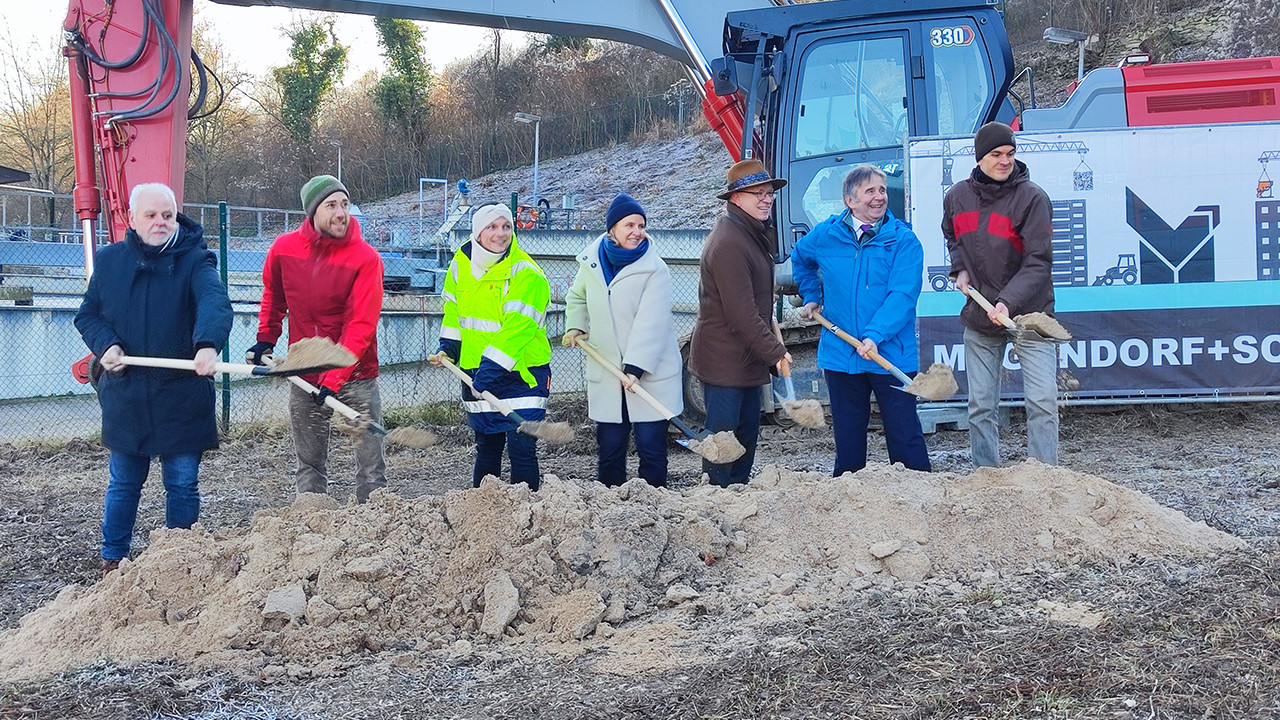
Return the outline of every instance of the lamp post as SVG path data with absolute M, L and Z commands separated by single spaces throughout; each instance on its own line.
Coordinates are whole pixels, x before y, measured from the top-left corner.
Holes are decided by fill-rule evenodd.
M 539 182 L 538 178 L 539 160 L 539 154 L 540 116 L 522 112 L 517 112 L 514 117 L 514 121 L 526 124 L 533 123 L 535 130 L 534 155 L 533 178 L 533 195 L 532 204 L 536 205 L 539 198 Z
M 1043 39 L 1052 44 L 1062 45 L 1079 44 L 1077 80 L 1082 79 L 1084 74 L 1085 46 L 1090 36 L 1086 32 L 1054 27 L 1049 27 L 1044 30 Z
M 330 138 L 327 143 L 337 146 L 337 173 L 336 178 L 340 183 L 342 180 L 342 144 L 340 139 Z
M 447 219 L 448 211 L 448 183 L 447 179 L 441 178 L 433 178 L 419 177 L 418 229 L 418 235 L 419 241 L 425 248 L 425 240 L 423 232 L 423 214 L 424 192 L 424 185 L 428 183 L 438 183 L 442 185 L 444 198 L 443 203 L 444 219 Z M 440 249 L 437 244 L 437 262 L 439 265 L 440 255 Z

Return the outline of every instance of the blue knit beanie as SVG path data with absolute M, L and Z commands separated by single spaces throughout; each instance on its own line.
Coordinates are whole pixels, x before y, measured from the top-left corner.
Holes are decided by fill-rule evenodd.
M 645 211 L 638 202 L 626 193 L 620 193 L 612 201 L 606 215 L 606 231 L 610 230 L 620 220 L 632 214 L 638 214 L 647 219 Z

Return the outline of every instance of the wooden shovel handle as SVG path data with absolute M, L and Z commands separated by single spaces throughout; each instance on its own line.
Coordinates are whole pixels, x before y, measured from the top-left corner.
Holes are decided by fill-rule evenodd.
M 708 432 L 699 433 L 694 430 L 640 385 L 636 383 L 631 387 L 634 392 L 652 407 L 667 418 L 682 434 L 691 439 L 704 440 L 709 436 Z M 602 356 L 598 350 L 585 341 L 578 339 L 574 344 L 581 348 L 596 362 L 621 380 L 624 384 L 630 382 L 630 378 L 619 368 Z
M 333 394 L 325 397 L 324 405 L 341 414 L 353 421 L 358 421 L 362 420 L 362 414 L 337 399 Z M 319 388 L 298 376 L 290 375 L 286 378 L 301 390 L 313 396 L 319 392 Z M 369 419 L 369 427 L 371 431 L 383 435 L 387 434 L 387 429 Z M 263 360 L 272 366 L 277 362 L 269 356 L 264 355 Z
M 791 371 L 790 362 L 785 356 L 779 361 L 778 366 L 780 376 L 784 378 L 791 378 Z M 773 333 L 781 344 L 785 345 L 780 327 L 775 320 L 772 324 Z
M 577 340 L 575 344 L 582 349 L 598 364 L 626 384 L 631 382 L 630 377 L 619 368 L 603 356 L 598 350 L 584 340 Z M 664 415 L 669 420 L 676 416 L 672 412 L 640 385 L 636 383 L 631 389 L 653 408 Z
M 861 342 L 848 333 L 833 324 L 815 309 L 811 315 L 824 327 L 852 346 L 856 348 L 861 346 Z M 883 358 L 876 350 L 872 349 L 868 352 L 868 356 L 879 365 L 890 372 L 896 378 L 905 385 L 911 384 L 912 380 L 898 368 Z
M 526 421 L 505 402 L 487 391 L 476 391 L 473 384 L 472 378 L 441 353 L 438 357 L 440 363 L 461 380 L 474 393 L 488 402 L 503 415 L 522 423 Z
M 185 359 L 136 356 L 121 356 L 120 360 L 124 365 L 195 371 L 195 361 Z M 215 372 L 227 374 L 260 375 L 266 375 L 271 374 L 268 368 L 256 365 L 216 362 L 214 366 Z
M 965 292 L 970 297 L 976 301 L 983 309 L 990 313 L 995 311 L 994 306 L 978 291 L 971 284 Z M 997 320 L 1008 329 L 1017 330 L 1018 326 L 1004 313 L 997 313 Z

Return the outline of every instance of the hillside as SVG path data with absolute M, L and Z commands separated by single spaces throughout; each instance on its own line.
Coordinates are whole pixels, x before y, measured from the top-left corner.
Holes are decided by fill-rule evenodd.
M 561 196 L 572 195 L 586 227 L 603 229 L 603 219 L 610 201 L 619 192 L 631 193 L 646 209 L 650 228 L 708 228 L 721 202 L 714 197 L 723 187 L 731 159 L 718 137 L 708 130 L 674 138 L 621 144 L 576 155 L 539 162 L 539 193 L 559 208 Z M 531 196 L 533 188 L 533 166 L 525 166 L 470 180 L 472 203 L 507 202 L 511 192 L 519 192 L 522 198 Z M 365 213 L 373 217 L 418 215 L 418 195 L 416 191 L 375 202 L 361 204 Z M 426 219 L 439 218 L 442 201 L 438 186 L 424 194 Z
M 722 188 L 731 159 L 716 135 L 699 119 L 692 133 L 656 139 L 649 137 L 569 157 L 542 158 L 539 169 L 540 194 L 559 208 L 562 196 L 571 195 L 588 228 L 599 228 L 610 200 L 619 192 L 630 192 L 647 210 L 651 229 L 700 229 L 709 227 L 720 204 L 714 195 Z M 1244 42 L 1258 31 L 1248 26 L 1249 18 L 1278 12 L 1274 8 L 1258 12 L 1255 0 L 1239 0 L 1226 4 L 1205 4 L 1185 11 L 1154 13 L 1142 22 L 1113 26 L 1107 36 L 1098 38 L 1086 47 L 1086 69 L 1113 65 L 1129 54 L 1148 51 L 1159 62 L 1183 62 L 1276 52 L 1274 48 Z M 1051 45 L 1037 39 L 1014 46 L 1014 66 L 1019 70 L 1030 66 L 1036 87 L 1035 97 L 1037 106 L 1055 106 L 1064 101 L 1076 72 L 1077 48 Z M 528 165 L 470 180 L 473 203 L 508 202 L 512 191 L 529 198 L 533 190 L 533 167 Z M 417 190 L 361 205 L 371 217 L 418 216 Z M 439 185 L 425 188 L 424 215 L 429 227 L 439 225 L 442 202 Z M 1016 82 L 1013 90 L 1026 97 L 1026 79 Z

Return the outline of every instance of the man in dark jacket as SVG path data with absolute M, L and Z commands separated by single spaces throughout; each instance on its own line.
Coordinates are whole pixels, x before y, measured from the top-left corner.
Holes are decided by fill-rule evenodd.
M 717 197 L 727 201 L 725 214 L 718 217 L 702 249 L 700 262 L 699 309 L 690 347 L 689 371 L 703 383 L 707 429 L 712 432 L 732 430 L 747 452 L 729 466 L 703 460 L 703 469 L 717 486 L 748 482 L 758 438 L 762 386 L 770 383 L 770 368 L 791 357 L 772 331 L 772 317 L 776 231 L 769 226 L 776 191 L 788 181 L 771 178 L 759 160 L 751 159 L 734 164 L 728 172 L 726 191 Z
M 325 337 L 349 349 L 358 359 L 356 365 L 302 377 L 319 389 L 309 394 L 293 384 L 290 397 L 290 424 L 297 458 L 296 487 L 298 492 L 326 493 L 330 409 L 324 402 L 330 395 L 380 424 L 383 420 L 378 382 L 377 328 L 383 300 L 383 266 L 380 256 L 362 237 L 360 225 L 350 213 L 348 189 L 334 176 L 322 175 L 310 179 L 299 192 L 306 218 L 298 229 L 277 237 L 266 255 L 262 276 L 264 286 L 259 315 L 258 342 L 246 351 L 246 361 L 261 365 L 270 356 L 288 315 L 290 345 L 308 337 Z M 374 490 L 387 485 L 381 437 L 367 432 L 356 441 L 356 499 L 363 504 Z
M 1054 293 L 1052 283 L 1052 206 L 1046 193 L 1029 179 L 1027 166 L 1015 159 L 1016 141 L 1010 127 L 994 121 L 981 127 L 975 137 L 975 153 L 978 163 L 970 178 L 952 187 L 945 196 L 942 229 L 952 260 L 950 275 L 963 293 L 971 286 L 994 304 L 994 311 L 988 314 L 971 297 L 961 311 L 960 320 L 965 327 L 964 336 L 972 462 L 977 466 L 999 466 L 997 409 L 1000 397 L 1001 368 L 1009 335 L 997 318 L 998 313 L 1014 316 L 1035 312 L 1054 314 Z M 1022 335 L 1014 340 L 1014 351 L 1022 372 L 1027 420 L 1027 454 L 1049 465 L 1057 462 L 1058 421 L 1056 376 L 1057 368 L 1056 345 Z
M 135 186 L 130 195 L 130 229 L 123 240 L 97 252 L 96 267 L 74 323 L 104 371 L 97 386 L 103 421 L 102 442 L 111 450 L 102 529 L 103 575 L 110 574 L 129 553 L 141 492 L 152 458 L 159 456 L 166 493 L 166 527 L 189 528 L 198 518 L 200 502 L 197 480 L 202 452 L 218 446 L 212 377 L 218 354 L 225 345 L 232 325 L 232 309 L 213 254 L 206 247 L 201 226 L 178 212 L 174 192 L 163 184 L 152 183 Z M 128 366 L 121 361 L 125 355 L 194 359 L 197 372 Z

